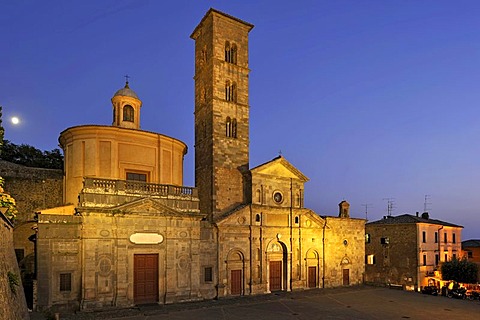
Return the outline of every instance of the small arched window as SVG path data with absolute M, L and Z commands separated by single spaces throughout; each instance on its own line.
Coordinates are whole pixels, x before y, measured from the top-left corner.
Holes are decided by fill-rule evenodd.
M 231 101 L 231 85 L 230 81 L 227 80 L 225 83 L 225 100 L 227 101 Z
M 237 102 L 237 85 L 234 81 L 231 87 L 231 97 L 230 101 Z
M 261 194 L 260 190 L 257 189 L 256 192 L 256 199 L 258 203 L 261 203 Z
M 231 137 L 232 129 L 232 123 L 230 117 L 227 117 L 226 120 L 226 137 Z
M 297 224 L 299 223 L 299 218 L 297 215 L 294 220 L 296 225 Z
M 237 47 L 234 43 L 231 47 L 230 53 L 230 57 L 231 61 L 230 62 L 234 64 L 237 64 Z
M 232 132 L 231 137 L 236 138 L 237 138 L 237 121 L 238 120 L 234 119 L 232 121 Z
M 225 61 L 227 62 L 231 62 L 231 50 L 230 43 L 227 41 L 225 44 Z
M 134 121 L 134 111 L 133 107 L 129 105 L 125 105 L 123 108 L 123 121 L 135 122 Z
M 255 221 L 256 222 L 260 222 L 261 219 L 260 214 L 256 214 Z

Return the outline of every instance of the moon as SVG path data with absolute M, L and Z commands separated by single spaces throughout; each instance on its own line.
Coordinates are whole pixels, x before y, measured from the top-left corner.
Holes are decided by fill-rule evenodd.
M 11 120 L 12 124 L 16 125 L 19 124 L 20 121 L 19 118 L 14 116 L 14 117 L 11 118 Z

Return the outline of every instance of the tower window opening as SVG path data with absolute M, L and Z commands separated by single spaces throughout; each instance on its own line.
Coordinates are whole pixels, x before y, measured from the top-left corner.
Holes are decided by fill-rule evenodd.
M 225 61 L 227 62 L 231 62 L 231 52 L 230 43 L 227 41 L 225 44 Z
M 129 105 L 125 105 L 123 108 L 123 121 L 135 122 L 134 121 L 134 111 L 133 107 Z
M 228 101 L 237 102 L 237 85 L 235 82 L 231 83 L 228 79 L 225 83 L 225 100 Z
M 230 101 L 237 102 L 237 86 L 235 82 L 234 81 L 231 87 L 231 97 Z
M 226 120 L 226 137 L 231 137 L 232 131 L 232 123 L 230 117 L 227 117 Z
M 229 63 L 236 64 L 237 64 L 237 46 L 234 44 L 230 44 L 230 42 L 226 41 L 225 46 L 225 61 Z
M 230 57 L 231 61 L 230 62 L 234 64 L 237 64 L 237 46 L 234 44 L 233 44 L 230 51 Z
M 236 119 L 232 119 L 229 117 L 227 117 L 226 120 L 225 129 L 225 133 L 226 137 L 237 138 L 237 121 Z
M 230 135 L 234 138 L 237 138 L 237 121 L 238 120 L 234 119 L 232 121 L 232 135 Z
M 225 84 L 225 99 L 226 101 L 230 101 L 231 97 L 231 86 L 230 81 L 227 80 Z
M 261 220 L 260 215 L 261 214 L 256 214 L 255 219 L 256 222 L 260 222 L 260 218 Z

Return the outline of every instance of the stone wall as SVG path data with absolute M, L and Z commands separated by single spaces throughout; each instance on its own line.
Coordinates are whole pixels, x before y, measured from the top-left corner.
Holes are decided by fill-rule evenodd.
M 326 217 L 327 225 L 325 232 L 325 287 L 335 287 L 345 285 L 360 285 L 363 281 L 365 270 L 365 220 L 362 219 L 348 218 Z
M 366 232 L 369 236 L 369 240 L 366 246 L 366 255 L 373 255 L 374 260 L 366 263 L 366 282 L 381 285 L 395 284 L 405 286 L 410 286 L 418 283 L 417 270 L 418 261 L 417 260 L 417 228 L 415 224 L 390 225 L 384 225 L 366 224 Z M 388 241 L 382 240 L 388 238 Z
M 63 204 L 63 174 L 62 170 L 53 169 L 33 168 L 15 164 L 6 161 L 0 160 L 0 176 L 4 178 L 5 182 L 4 188 L 6 192 L 16 199 L 18 212 L 17 222 L 22 222 L 32 220 L 35 211 L 42 209 L 59 206 Z
M 7 218 L 0 212 L 0 298 L 0 316 L 2 320 L 10 320 L 29 319 L 29 316 L 21 281 L 20 272 L 16 260 L 13 247 L 13 226 Z M 17 293 L 13 293 L 10 287 L 9 274 L 16 276 L 18 280 L 18 285 L 13 285 Z

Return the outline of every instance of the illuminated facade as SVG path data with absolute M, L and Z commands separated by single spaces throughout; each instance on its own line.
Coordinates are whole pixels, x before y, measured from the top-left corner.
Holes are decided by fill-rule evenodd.
M 364 219 L 350 218 L 349 205 L 345 200 L 340 203 L 338 216 L 321 216 L 304 207 L 304 184 L 309 179 L 281 156 L 253 168 L 249 165 L 248 34 L 254 26 L 211 8 L 191 35 L 195 42 L 195 188 L 183 186 L 183 157 L 187 149 L 184 143 L 173 138 L 141 130 L 139 124 L 141 100 L 127 85 L 112 97 L 113 126 L 81 126 L 70 128 L 61 133 L 60 142 L 65 154 L 65 202 L 76 205 L 42 211 L 38 216 L 38 305 L 42 308 L 61 306 L 76 309 L 94 309 L 109 306 L 129 306 L 145 303 L 170 303 L 239 295 L 261 294 L 278 291 L 360 284 L 364 280 Z

